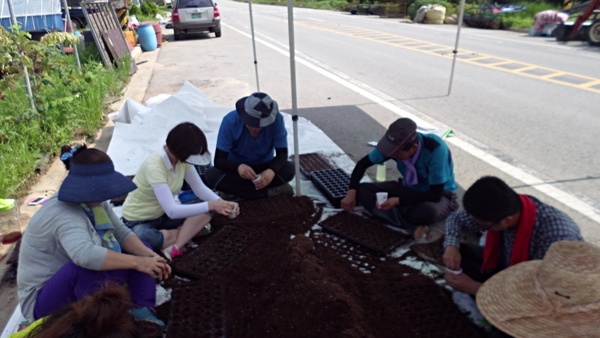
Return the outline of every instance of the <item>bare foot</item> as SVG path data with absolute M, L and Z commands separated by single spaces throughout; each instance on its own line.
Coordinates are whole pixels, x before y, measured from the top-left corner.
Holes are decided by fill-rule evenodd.
M 429 232 L 429 226 L 423 225 L 419 226 L 418 226 L 413 235 L 414 237 L 414 239 L 418 239 L 425 238 Z

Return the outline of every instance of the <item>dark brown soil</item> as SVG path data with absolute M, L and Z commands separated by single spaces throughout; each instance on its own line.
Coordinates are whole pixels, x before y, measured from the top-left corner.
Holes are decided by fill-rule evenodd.
M 163 286 L 173 288 L 171 301 L 159 307 L 158 313 L 167 323 L 167 336 L 211 337 L 480 337 L 484 334 L 458 310 L 440 286 L 414 269 L 398 264 L 399 258 L 384 257 L 351 241 L 311 228 L 319 221 L 320 213 L 307 197 L 277 197 L 272 199 L 240 202 L 241 216 L 232 221 L 225 217 L 215 216 L 211 223 L 214 230 L 212 235 L 197 239 L 200 248 L 185 255 L 208 254 L 203 248 L 214 248 L 213 239 L 217 239 L 226 247 L 235 241 L 242 232 L 230 229 L 244 229 L 258 234 L 253 240 L 244 242 L 243 248 L 236 247 L 234 259 L 225 258 L 214 260 L 227 265 L 217 267 L 205 266 L 207 273 L 197 280 L 186 281 L 171 278 Z M 280 207 L 272 213 L 262 211 L 274 205 Z M 226 251 L 230 257 L 233 251 Z
M 336 167 L 326 156 L 320 153 L 311 153 L 307 154 L 299 154 L 300 170 L 303 175 L 309 178 L 312 172 L 322 170 L 335 169 Z

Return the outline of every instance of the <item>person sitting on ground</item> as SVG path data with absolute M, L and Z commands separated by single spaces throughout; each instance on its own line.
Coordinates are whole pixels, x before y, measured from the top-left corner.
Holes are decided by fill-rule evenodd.
M 357 202 L 363 205 L 365 209 L 378 219 L 412 234 L 416 230 L 417 226 L 429 224 L 442 220 L 458 208 L 455 195 L 456 185 L 454 179 L 452 155 L 445 142 L 437 135 L 419 133 L 415 122 L 408 118 L 400 118 L 391 124 L 385 134 L 370 153 L 358 161 L 351 175 L 349 189 L 346 196 L 341 201 L 342 208 L 352 214 Z M 395 160 L 398 171 L 402 174 L 401 180 L 376 183 L 359 183 L 367 168 L 375 164 L 383 164 L 390 159 Z M 381 204 L 376 203 L 376 192 L 388 192 L 388 200 Z
M 476 181 L 465 193 L 463 199 L 464 210 L 458 211 L 448 217 L 445 224 L 446 230 L 443 260 L 445 265 L 452 270 L 463 270 L 461 274 L 445 273 L 446 283 L 456 290 L 473 295 L 475 295 L 483 282 L 501 270 L 521 262 L 543 258 L 552 243 L 563 240 L 583 241 L 579 228 L 569 216 L 561 211 L 540 201 L 533 196 L 518 194 L 499 178 L 491 176 L 484 176 Z M 459 243 L 463 231 L 475 233 L 485 231 L 485 246 L 481 247 L 477 244 Z
M 126 338 L 161 337 L 162 328 L 140 327 L 130 312 L 133 304 L 125 287 L 109 283 L 96 292 L 68 305 L 61 309 L 45 317 L 40 318 L 26 328 L 11 335 L 10 338 L 52 338 L 56 337 L 67 338 L 77 338 L 81 337 L 96 338 Z
M 177 125 L 169 132 L 164 146 L 160 153 L 152 154 L 142 163 L 133 180 L 139 188 L 127 196 L 123 205 L 123 221 L 130 228 L 144 241 L 150 244 L 156 252 L 163 250 L 166 256 L 171 259 L 183 255 L 182 250 L 189 240 L 200 233 L 203 228 L 208 225 L 212 216 L 211 211 L 227 216 L 235 209 L 239 215 L 239 208 L 237 203 L 223 200 L 205 185 L 193 165 L 204 165 L 210 163 L 210 154 L 207 149 L 206 137 L 199 127 L 189 121 Z M 181 191 L 185 179 L 196 196 L 204 202 L 193 204 L 177 204 L 173 196 Z
M 545 338 L 550 337 L 598 337 L 600 330 L 600 323 L 598 319 L 600 315 L 600 248 L 589 243 L 574 241 L 558 241 L 551 245 L 542 260 L 534 260 L 517 264 L 498 273 L 485 282 L 477 293 L 477 307 L 487 320 L 497 328 L 515 337 Z
M 108 200 L 124 195 L 136 189 L 136 185 L 129 179 L 114 170 L 113 162 L 107 154 L 97 149 L 89 149 L 84 145 L 77 147 L 64 146 L 60 157 L 69 171 L 57 194 L 48 199 L 30 220 L 21 242 L 17 273 L 18 295 L 23 316 L 30 322 L 46 316 L 77 300 L 94 293 L 107 281 L 128 285 L 135 308 L 131 310 L 134 317 L 164 325 L 156 316 L 153 309 L 156 297 L 156 279 L 166 279 L 172 271 L 165 259 L 154 252 L 126 227 L 113 212 Z
M 295 170 L 292 162 L 288 161 L 287 134 L 282 114 L 278 111 L 278 103 L 265 93 L 257 92 L 242 98 L 236 102 L 236 109 L 225 116 L 222 121 L 219 131 L 215 156 L 215 166 L 206 170 L 204 175 L 208 186 L 223 193 L 230 194 L 246 199 L 251 199 L 267 197 L 285 194 L 289 195 L 293 194 L 293 188 L 287 183 L 294 178 Z

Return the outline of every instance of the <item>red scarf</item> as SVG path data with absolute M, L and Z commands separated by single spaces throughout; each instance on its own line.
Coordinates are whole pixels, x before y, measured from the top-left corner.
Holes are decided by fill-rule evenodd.
M 509 267 L 521 262 L 529 260 L 529 247 L 536 215 L 536 209 L 535 205 L 531 199 L 524 195 L 519 195 L 522 206 L 519 223 L 517 227 L 509 264 Z M 482 273 L 496 268 L 497 263 L 500 250 L 500 238 L 501 232 L 495 231 L 487 231 L 484 249 L 483 262 L 481 269 Z

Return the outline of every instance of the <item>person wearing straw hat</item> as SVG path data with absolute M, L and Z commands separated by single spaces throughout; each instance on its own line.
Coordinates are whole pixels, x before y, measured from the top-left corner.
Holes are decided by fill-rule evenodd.
M 170 276 L 171 270 L 166 260 L 151 250 L 130 230 L 122 223 L 112 210 L 108 200 L 122 196 L 136 189 L 136 185 L 129 179 L 114 170 L 113 162 L 107 154 L 97 149 L 89 149 L 84 145 L 77 147 L 64 146 L 60 157 L 69 171 L 57 194 L 48 199 L 30 220 L 21 243 L 17 273 L 18 295 L 23 316 L 30 322 L 48 315 L 71 303 L 95 292 L 106 282 L 111 281 L 123 285 L 127 284 L 135 308 L 130 311 L 135 318 L 155 323 L 163 327 L 164 323 L 157 318 L 154 309 L 156 297 L 156 278 L 162 280 Z
M 448 269 L 463 273 L 445 273 L 446 283 L 456 290 L 475 295 L 483 282 L 498 272 L 521 262 L 542 259 L 553 242 L 566 240 L 573 241 L 583 241 L 580 229 L 568 215 L 557 209 L 544 203 L 532 196 L 518 194 L 499 178 L 492 176 L 484 176 L 477 180 L 465 193 L 463 199 L 464 210 L 458 211 L 448 217 L 445 224 L 446 230 L 443 260 Z M 485 231 L 485 243 L 483 247 L 470 243 L 459 243 L 463 232 L 480 233 Z
M 207 140 L 200 128 L 191 122 L 183 122 L 172 128 L 167 135 L 166 143 L 160 153 L 152 154 L 142 163 L 133 180 L 139 188 L 127 196 L 123 205 L 123 222 L 144 241 L 150 244 L 157 253 L 163 250 L 164 255 L 171 259 L 181 256 L 185 245 L 208 225 L 213 212 L 228 216 L 234 209 L 239 214 L 237 203 L 223 200 L 204 184 L 194 166 L 210 164 L 210 154 L 207 149 Z M 177 204 L 173 197 L 181 191 L 185 179 L 194 193 L 202 202 L 191 204 Z
M 543 258 L 519 263 L 500 272 L 484 283 L 477 293 L 476 303 L 479 310 L 489 322 L 502 331 L 515 337 L 600 337 L 600 248 L 590 243 L 574 241 L 559 241 L 552 244 Z
M 252 199 L 282 195 L 293 195 L 293 189 L 289 182 L 293 179 L 295 172 L 294 164 L 288 160 L 288 153 L 287 132 L 284 122 L 283 115 L 279 112 L 278 105 L 267 93 L 256 92 L 240 99 L 236 103 L 236 109 L 225 116 L 222 120 L 218 134 L 214 167 L 207 169 L 204 175 L 208 186 L 222 193 L 233 195 L 243 199 Z
M 417 225 L 423 225 L 430 224 L 443 219 L 458 208 L 455 192 L 457 187 L 454 179 L 453 164 L 451 153 L 445 142 L 437 135 L 419 133 L 415 122 L 408 118 L 400 118 L 391 124 L 385 134 L 377 144 L 376 148 L 358 162 L 353 170 L 347 194 L 341 201 L 343 209 L 352 214 L 357 203 L 362 204 L 367 211 L 380 220 L 412 234 L 417 229 Z M 398 181 L 393 181 L 373 183 L 359 183 L 367 168 L 376 164 L 382 164 L 391 159 L 396 162 L 396 167 L 403 177 Z M 388 198 L 383 204 L 376 203 L 376 196 L 377 192 L 388 192 Z

